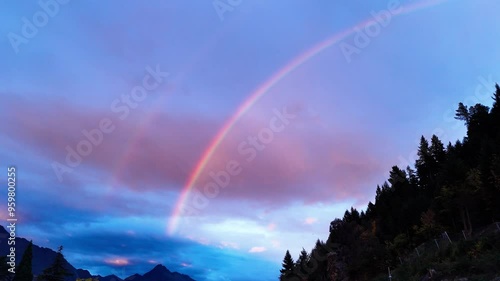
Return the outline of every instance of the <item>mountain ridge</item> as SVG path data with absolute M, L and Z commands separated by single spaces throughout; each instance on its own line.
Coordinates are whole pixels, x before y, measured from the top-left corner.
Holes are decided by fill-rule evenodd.
M 73 274 L 73 276 L 67 277 L 64 281 L 73 281 L 80 279 L 96 278 L 100 281 L 184 281 L 196 281 L 190 277 L 190 276 L 176 272 L 171 272 L 168 268 L 161 264 L 157 264 L 154 268 L 142 275 L 137 273 L 131 275 L 123 279 L 113 274 L 105 276 L 97 275 L 92 275 L 87 269 L 76 269 L 71 263 L 64 259 L 64 263 L 67 270 Z M 46 268 L 50 265 L 57 255 L 57 252 L 49 248 L 39 246 L 33 243 L 33 252 L 32 269 L 34 276 L 38 275 Z M 16 266 L 18 265 L 25 250 L 30 242 L 26 239 L 21 237 L 16 237 Z M 10 246 L 2 241 L 9 236 L 9 234 L 3 225 L 0 225 L 0 256 L 8 256 Z

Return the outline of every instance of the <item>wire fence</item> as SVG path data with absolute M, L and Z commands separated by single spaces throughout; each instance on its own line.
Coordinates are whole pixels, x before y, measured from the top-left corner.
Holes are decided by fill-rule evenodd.
M 439 251 L 444 250 L 454 243 L 457 243 L 462 241 L 473 240 L 495 234 L 500 233 L 500 222 L 496 222 L 487 226 L 473 230 L 472 233 L 467 233 L 465 230 L 460 233 L 452 233 L 444 232 L 438 237 L 430 241 L 423 243 L 418 246 L 409 254 L 403 257 L 399 257 L 400 264 L 410 263 L 414 263 L 419 261 L 421 257 L 427 256 L 433 254 L 439 253 Z

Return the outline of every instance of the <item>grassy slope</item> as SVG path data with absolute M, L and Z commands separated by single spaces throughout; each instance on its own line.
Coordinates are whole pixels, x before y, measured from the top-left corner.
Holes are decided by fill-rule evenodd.
M 412 263 L 402 265 L 393 271 L 393 276 L 392 281 L 420 281 L 429 271 L 429 269 L 434 269 L 436 272 L 431 280 L 443 280 L 448 279 L 452 280 L 458 277 L 467 278 L 468 281 L 490 281 L 500 276 L 500 235 L 496 234 L 471 241 L 464 241 L 455 243 L 436 253 L 422 256 L 417 260 Z M 383 274 L 374 279 L 376 281 L 388 280 L 387 274 Z

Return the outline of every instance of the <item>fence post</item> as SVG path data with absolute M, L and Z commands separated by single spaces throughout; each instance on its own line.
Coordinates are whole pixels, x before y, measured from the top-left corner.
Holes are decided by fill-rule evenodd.
M 445 230 L 446 237 L 448 238 L 448 239 L 450 243 L 451 245 L 452 243 L 452 242 L 449 236 Z

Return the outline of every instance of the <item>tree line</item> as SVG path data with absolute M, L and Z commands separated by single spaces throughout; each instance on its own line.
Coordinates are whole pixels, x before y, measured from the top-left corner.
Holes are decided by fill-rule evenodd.
M 337 218 L 331 222 L 328 239 L 324 242 L 318 240 L 310 253 L 303 249 L 295 262 L 288 250 L 284 258 L 279 280 L 312 280 L 317 281 L 328 280 L 333 276 L 355 280 L 368 280 L 391 267 L 397 266 L 400 262 L 399 258 L 408 254 L 422 243 L 436 237 L 445 231 L 462 232 L 466 235 L 471 233 L 474 229 L 500 220 L 500 86 L 496 84 L 491 108 L 481 104 L 467 106 L 460 102 L 454 118 L 464 122 L 467 132 L 463 139 L 446 145 L 434 134 L 429 140 L 422 135 L 418 149 L 418 156 L 413 167 L 392 167 L 387 181 L 376 187 L 375 203 L 369 202 L 365 210 L 360 211 L 354 208 L 345 211 L 343 218 Z

